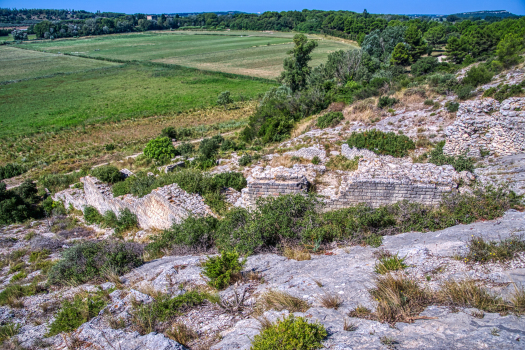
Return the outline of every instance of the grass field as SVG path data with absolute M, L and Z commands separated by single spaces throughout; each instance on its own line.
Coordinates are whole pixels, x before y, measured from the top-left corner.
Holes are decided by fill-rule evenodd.
M 7 46 L 0 46 L 0 82 L 34 78 L 48 76 L 59 73 L 69 73 L 107 67 L 116 66 L 117 64 L 110 62 L 53 54 L 49 54 L 36 51 L 24 50 Z
M 282 70 L 282 63 L 287 53 L 292 47 L 293 33 L 242 32 L 238 31 L 224 32 L 183 32 L 153 32 L 117 35 L 111 35 L 77 39 L 72 39 L 27 43 L 21 44 L 26 48 L 55 53 L 79 54 L 85 56 L 110 59 L 152 61 L 173 64 L 202 69 L 268 78 L 276 78 Z M 317 35 L 311 38 L 319 40 L 319 45 L 312 55 L 312 66 L 323 63 L 331 51 L 352 49 L 352 45 L 345 42 L 321 39 Z
M 201 108 L 215 104 L 218 94 L 226 90 L 230 91 L 234 98 L 242 95 L 248 98 L 252 98 L 266 91 L 273 84 L 241 77 L 237 78 L 227 77 L 219 73 L 207 73 L 181 67 L 160 67 L 137 64 L 127 64 L 119 66 L 52 77 L 44 79 L 30 80 L 0 86 L 0 138 L 14 137 L 39 132 L 55 131 L 82 124 L 89 124 L 160 115 L 170 115 L 196 108 Z

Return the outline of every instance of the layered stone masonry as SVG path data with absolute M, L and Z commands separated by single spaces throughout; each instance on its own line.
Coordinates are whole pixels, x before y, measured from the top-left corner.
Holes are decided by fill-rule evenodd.
M 390 204 L 405 200 L 431 205 L 436 205 L 440 203 L 444 194 L 458 191 L 458 182 L 463 181 L 468 183 L 474 179 L 473 175 L 467 172 L 457 173 L 452 166 L 437 166 L 430 163 L 424 164 L 412 163 L 410 159 L 397 159 L 390 156 L 378 156 L 371 152 L 364 150 L 350 149 L 345 143 L 340 152 L 352 160 L 356 155 L 361 157 L 357 171 L 351 172 L 337 171 L 340 181 L 339 189 L 332 195 L 324 197 L 325 206 L 326 210 L 338 209 L 355 205 L 361 203 L 365 203 L 373 207 Z M 243 189 L 241 198 L 236 202 L 235 206 L 254 206 L 259 197 L 275 196 L 293 193 L 306 193 L 310 185 L 317 175 L 326 172 L 325 166 L 296 165 L 292 168 L 286 168 L 256 167 L 248 179 L 248 187 Z
M 501 103 L 491 98 L 481 100 L 467 101 L 460 105 L 455 122 L 446 129 L 446 143 L 443 152 L 449 155 L 457 155 L 466 154 L 473 157 L 480 157 L 483 151 L 498 156 L 505 156 L 525 152 L 525 98 L 509 98 Z
M 149 194 L 141 198 L 128 194 L 123 196 L 113 197 L 110 186 L 93 177 L 87 176 L 80 180 L 84 185 L 84 190 L 70 189 L 55 194 L 54 200 L 61 200 L 67 208 L 71 204 L 75 209 L 82 210 L 88 205 L 95 207 L 101 214 L 109 210 L 118 213 L 126 208 L 136 215 L 141 228 L 147 229 L 152 228 L 165 229 L 170 227 L 175 223 L 180 223 L 190 215 L 214 215 L 201 196 L 197 194 L 189 194 L 176 184 L 168 185 L 154 190 Z

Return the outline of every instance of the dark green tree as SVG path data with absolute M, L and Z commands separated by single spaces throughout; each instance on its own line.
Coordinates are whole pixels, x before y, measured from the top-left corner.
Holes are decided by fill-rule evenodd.
M 306 86 L 308 78 L 312 69 L 308 65 L 308 63 L 311 59 L 311 52 L 317 47 L 318 43 L 312 40 L 308 40 L 304 34 L 296 34 L 293 39 L 295 46 L 288 54 L 292 55 L 284 60 L 284 70 L 281 74 L 279 81 L 283 84 L 287 85 L 294 92 L 302 89 Z
M 523 38 L 520 38 L 517 34 L 509 33 L 498 43 L 496 53 L 500 62 L 507 68 L 518 63 L 519 59 L 518 52 L 522 49 Z
M 468 49 L 465 41 L 454 36 L 449 38 L 446 46 L 446 50 L 448 59 L 457 64 L 461 63 L 467 54 Z
M 405 66 L 410 64 L 411 58 L 408 50 L 405 43 L 398 43 L 395 47 L 393 52 L 392 55 L 390 62 L 395 65 L 401 65 Z
M 421 32 L 416 25 L 412 25 L 408 27 L 405 33 L 405 42 L 409 45 L 409 49 L 408 49 L 410 57 L 413 62 L 417 61 L 427 50 L 427 43 L 423 39 Z

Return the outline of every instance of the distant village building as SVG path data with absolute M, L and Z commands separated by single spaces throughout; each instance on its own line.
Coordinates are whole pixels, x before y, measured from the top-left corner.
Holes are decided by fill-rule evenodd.
M 146 18 L 147 16 L 147 20 L 157 20 L 157 17 L 159 16 L 155 15 L 147 15 Z

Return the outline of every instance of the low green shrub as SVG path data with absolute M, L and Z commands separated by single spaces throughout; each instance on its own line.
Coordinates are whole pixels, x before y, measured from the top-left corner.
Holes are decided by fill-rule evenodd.
M 183 142 L 185 143 L 182 143 L 176 148 L 176 152 L 183 156 L 188 156 L 194 153 L 195 149 L 192 143 L 187 142 Z
M 508 98 L 516 96 L 522 96 L 524 93 L 523 87 L 525 87 L 525 82 L 514 85 L 509 85 L 505 84 L 501 86 L 496 87 L 492 87 L 488 89 L 484 92 L 483 97 L 493 97 L 500 102 Z
M 27 171 L 25 167 L 21 165 L 14 163 L 8 163 L 3 166 L 0 166 L 0 181 L 6 179 L 14 177 L 22 174 L 26 172 Z
M 104 218 L 98 211 L 97 209 L 92 206 L 87 206 L 84 208 L 83 215 L 86 222 L 86 223 L 91 224 L 99 224 L 103 222 Z
M 525 251 L 525 240 L 521 237 L 513 237 L 498 241 L 486 241 L 481 237 L 472 237 L 467 244 L 468 252 L 465 257 L 465 262 L 479 262 L 484 263 L 494 261 L 505 261 L 513 259 L 517 253 Z
M 432 72 L 439 66 L 439 63 L 436 57 L 434 57 L 428 56 L 430 57 L 425 57 L 418 60 L 411 66 L 411 72 L 415 77 L 420 76 L 431 73 Z
M 37 205 L 41 199 L 37 194 L 36 186 L 31 180 L 26 180 L 18 188 L 7 190 L 7 186 L 4 182 L 0 182 L 0 225 L 4 225 L 22 222 L 32 218 L 39 218 L 44 215 L 42 207 Z
M 408 137 L 404 135 L 399 135 L 392 132 L 385 133 L 375 129 L 358 133 L 353 132 L 347 142 L 350 147 L 355 147 L 361 149 L 368 149 L 377 154 L 390 155 L 396 157 L 403 157 L 407 155 L 409 150 L 415 149 L 415 143 Z
M 102 181 L 106 183 L 113 184 L 122 181 L 123 179 L 122 173 L 120 171 L 117 167 L 108 165 L 97 167 L 91 170 L 91 175 Z
M 471 96 L 472 98 L 472 91 L 475 89 L 470 85 L 461 85 L 463 86 L 459 86 L 456 90 L 457 95 L 460 100 L 465 100 L 470 98 Z
M 321 159 L 317 156 L 314 156 L 312 159 L 312 164 L 317 165 L 321 163 Z
M 23 297 L 35 295 L 39 293 L 42 293 L 48 290 L 44 287 L 35 283 L 30 283 L 32 284 L 26 285 L 10 284 L 6 286 L 2 292 L 0 292 L 0 306 L 7 305 L 13 305 L 16 300 Z
M 246 260 L 239 262 L 239 254 L 236 252 L 232 252 L 222 251 L 219 257 L 208 257 L 208 260 L 203 265 L 203 275 L 210 279 L 209 284 L 213 287 L 219 289 L 225 289 L 229 284 L 232 276 L 240 272 Z
M 246 166 L 250 165 L 253 159 L 251 155 L 247 154 L 244 154 L 238 161 L 240 166 Z
M 322 129 L 330 127 L 334 127 L 339 124 L 343 119 L 344 121 L 344 117 L 342 112 L 330 112 L 326 114 L 319 117 L 317 121 L 317 127 L 321 128 Z
M 474 87 L 488 83 L 492 80 L 493 74 L 492 72 L 488 70 L 485 66 L 481 65 L 471 68 L 467 73 L 463 80 L 462 79 L 462 84 L 466 85 L 470 85 Z
M 237 172 L 224 172 L 226 173 L 221 173 L 214 176 L 213 180 L 217 185 L 220 188 L 230 187 L 236 189 L 234 190 L 240 191 L 247 186 L 247 181 L 241 173 Z
M 205 300 L 210 298 L 210 294 L 201 293 L 194 291 L 190 291 L 172 298 L 170 295 L 164 294 L 157 296 L 153 302 L 139 306 L 133 313 L 133 323 L 142 335 L 148 334 L 154 331 L 158 331 L 157 327 L 160 322 L 168 321 L 175 317 L 180 315 L 192 308 L 203 303 Z
M 342 155 L 337 155 L 334 157 L 330 158 L 328 162 L 326 163 L 326 167 L 333 170 L 337 170 L 354 171 L 358 169 L 359 159 L 361 158 L 357 157 L 354 157 L 354 159 L 349 159 Z
M 291 315 L 267 327 L 259 334 L 253 337 L 251 350 L 313 350 L 323 348 L 322 341 L 328 334 L 324 326 L 318 323 L 309 323 L 304 317 L 297 317 Z
M 455 170 L 459 172 L 464 171 L 468 171 L 472 172 L 474 169 L 474 160 L 471 158 L 463 155 L 457 156 L 449 156 L 444 154 L 443 149 L 446 141 L 440 141 L 436 146 L 429 154 L 428 162 L 432 163 L 439 166 L 444 165 L 449 165 L 453 166 Z
M 46 174 L 41 176 L 38 180 L 39 187 L 46 188 L 53 193 L 69 188 L 69 186 L 73 184 L 78 183 L 80 178 L 89 174 L 89 168 L 84 168 L 79 171 L 68 174 Z
M 166 161 L 172 158 L 177 155 L 174 147 L 171 141 L 168 137 L 159 137 L 149 141 L 144 150 L 144 155 L 149 158 L 154 159 L 161 161 Z
M 377 107 L 382 109 L 385 108 L 389 108 L 399 102 L 399 100 L 395 98 L 386 96 L 381 96 L 378 101 Z
M 48 283 L 52 285 L 58 285 L 79 284 L 94 280 L 101 280 L 108 271 L 121 275 L 140 265 L 144 262 L 142 257 L 143 247 L 138 243 L 103 241 L 98 242 L 86 241 L 75 245 L 63 251 L 61 255 L 61 259 L 53 266 L 49 272 Z
M 445 106 L 448 111 L 449 112 L 454 113 L 452 112 L 457 112 L 459 108 L 459 103 L 451 101 L 449 101 L 445 103 Z
M 19 324 L 11 323 L 6 323 L 8 324 L 0 325 L 0 345 L 5 341 L 10 339 L 18 334 L 21 327 Z
M 381 274 L 385 274 L 391 271 L 404 270 L 407 266 L 404 262 L 405 258 L 402 258 L 397 255 L 398 254 L 394 255 L 387 254 L 380 257 L 378 262 L 376 264 L 374 269 L 376 273 Z
M 63 332 L 71 332 L 77 329 L 81 325 L 96 316 L 106 305 L 106 301 L 98 296 L 97 295 L 84 298 L 76 294 L 72 302 L 68 301 L 64 301 L 54 320 L 49 327 L 49 330 L 47 334 L 48 337 L 56 335 Z

